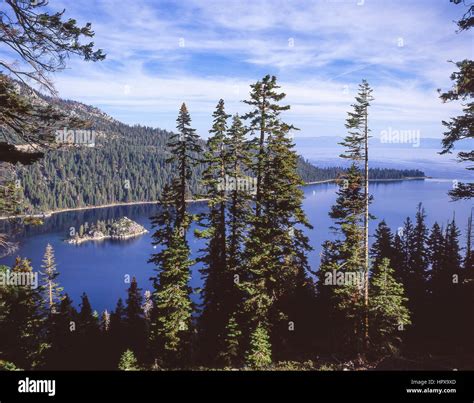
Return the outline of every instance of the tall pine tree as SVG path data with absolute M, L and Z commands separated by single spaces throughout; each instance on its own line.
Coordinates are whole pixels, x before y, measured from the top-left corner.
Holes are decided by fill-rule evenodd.
M 186 237 L 186 233 L 191 221 L 191 217 L 186 210 L 186 196 L 189 182 L 192 176 L 192 166 L 196 164 L 196 153 L 201 150 L 195 130 L 190 126 L 191 118 L 184 102 L 177 117 L 177 125 L 178 133 L 171 136 L 168 145 L 171 155 L 167 162 L 175 165 L 177 169 L 177 174 L 170 185 L 165 187 L 161 203 L 161 210 L 159 214 L 152 218 L 152 223 L 157 229 L 153 236 L 153 244 L 164 248 L 159 252 L 153 255 L 150 261 L 157 266 L 157 275 L 152 278 L 154 286 L 154 306 L 152 315 L 150 336 L 158 361 L 165 365 L 182 365 L 189 360 L 189 345 L 191 334 L 193 304 L 190 297 L 192 290 L 189 285 L 190 275 L 190 266 L 194 263 L 190 258 L 190 251 Z

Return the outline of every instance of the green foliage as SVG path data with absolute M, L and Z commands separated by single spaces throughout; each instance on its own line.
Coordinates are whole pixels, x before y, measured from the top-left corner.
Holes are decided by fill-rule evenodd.
M 277 93 L 276 77 L 265 76 L 262 81 L 251 86 L 250 100 L 244 102 L 256 108 L 244 116 L 251 121 L 248 129 L 260 134 L 257 146 L 257 162 L 251 165 L 251 169 L 257 179 L 255 197 L 255 214 L 250 220 L 250 227 L 245 242 L 244 260 L 246 268 L 246 274 L 241 284 L 241 288 L 246 294 L 243 305 L 248 327 L 270 334 L 271 328 L 279 327 L 286 320 L 292 308 L 292 296 L 305 289 L 308 284 L 307 274 L 308 266 L 306 254 L 311 249 L 302 228 L 311 228 L 302 209 L 303 194 L 301 188 L 302 181 L 297 172 L 298 157 L 293 149 L 294 145 L 290 137 L 290 132 L 294 127 L 283 122 L 280 118 L 281 111 L 289 110 L 289 106 L 282 106 L 278 102 L 284 99 L 285 93 Z M 284 353 L 280 346 L 291 344 L 284 333 L 275 333 L 274 350 Z
M 394 271 L 390 266 L 390 259 L 384 258 L 376 270 L 370 281 L 369 315 L 370 325 L 370 339 L 372 347 L 379 353 L 393 353 L 396 341 L 400 344 L 400 338 L 399 336 L 406 326 L 410 324 L 410 313 L 406 306 L 407 299 L 405 296 L 403 285 L 394 278 Z
M 132 350 L 126 350 L 122 355 L 119 363 L 118 368 L 123 371 L 136 371 L 140 370 L 137 360 Z
M 204 266 L 201 270 L 204 286 L 201 293 L 202 297 L 202 311 L 199 321 L 199 335 L 202 348 L 206 353 L 203 357 L 204 361 L 215 365 L 219 352 L 223 349 L 223 339 L 226 324 L 235 307 L 235 298 L 231 298 L 234 293 L 235 285 L 232 278 L 232 273 L 228 270 L 226 222 L 227 184 L 226 172 L 229 160 L 226 148 L 227 122 L 228 116 L 225 111 L 224 101 L 221 98 L 213 115 L 213 124 L 207 144 L 207 150 L 204 154 L 205 160 L 207 166 L 203 174 L 202 184 L 208 203 L 208 211 L 199 217 L 200 226 L 205 229 L 195 231 L 198 237 L 206 239 L 206 246 L 200 251 L 204 254 L 199 260 L 203 262 Z
M 22 369 L 16 367 L 14 363 L 6 361 L 0 360 L 0 371 L 21 371 Z
M 34 288 L 30 285 L 24 284 L 25 285 L 7 286 L 5 290 L 5 294 L 2 298 L 4 301 L 4 320 L 0 327 L 2 332 L 2 351 L 6 360 L 13 362 L 21 368 L 36 368 L 43 360 L 43 347 L 42 339 L 38 337 L 45 321 L 41 305 L 41 288 Z M 14 265 L 10 273 L 16 275 L 25 275 L 29 276 L 34 275 L 30 260 L 17 257 Z
M 272 363 L 271 350 L 270 338 L 265 326 L 258 324 L 254 331 L 252 332 L 250 340 L 250 348 L 246 355 L 246 364 L 252 368 L 259 370 L 263 369 L 267 367 Z
M 179 134 L 171 136 L 169 146 L 173 150 L 172 156 L 166 161 L 177 164 L 177 174 L 169 186 L 165 188 L 162 204 L 163 208 L 161 212 L 151 220 L 157 229 L 153 235 L 154 244 L 164 246 L 159 253 L 153 255 L 150 260 L 157 266 L 157 275 L 152 278 L 154 285 L 154 306 L 151 322 L 151 342 L 154 347 L 154 351 L 166 365 L 183 365 L 189 354 L 189 345 L 191 333 L 193 304 L 190 298 L 192 290 L 189 285 L 190 275 L 190 267 L 194 262 L 189 259 L 190 252 L 186 237 L 186 232 L 192 218 L 186 211 L 186 202 L 187 184 L 192 176 L 191 166 L 195 165 L 196 161 L 191 153 L 201 151 L 194 130 L 190 126 L 191 119 L 184 103 L 178 115 L 177 126 Z
M 373 270 L 374 273 L 381 264 L 383 259 L 386 258 L 393 261 L 394 256 L 395 252 L 393 246 L 393 235 L 385 220 L 381 220 L 379 224 L 375 231 L 374 237 L 374 241 L 372 245 L 370 253 L 371 255 Z
M 56 265 L 55 260 L 53 247 L 49 243 L 47 244 L 42 267 L 44 271 L 42 274 L 43 280 L 43 284 L 44 304 L 53 314 L 56 313 L 58 306 L 62 298 L 61 292 L 62 294 L 63 289 L 56 280 L 59 275 Z
M 451 153 L 455 146 L 456 142 L 470 138 L 474 138 L 474 61 L 467 59 L 454 63 L 458 70 L 452 73 L 450 77 L 454 85 L 453 89 L 440 94 L 440 97 L 443 102 L 458 101 L 462 101 L 463 109 L 463 115 L 451 118 L 449 121 L 441 121 L 446 128 L 442 142 L 442 149 L 441 154 Z M 453 200 L 466 199 L 474 197 L 474 183 L 459 183 L 453 190 L 449 192 Z M 474 26 L 473 5 L 468 5 L 468 10 L 458 22 L 460 31 L 468 30 Z M 462 151 L 457 154 L 459 161 L 468 162 L 474 162 L 474 153 L 472 150 L 467 152 Z M 452 0 L 453 3 L 460 4 L 460 0 Z M 467 170 L 474 170 L 473 166 L 467 166 Z
M 225 367 L 230 367 L 234 366 L 239 363 L 239 359 L 241 346 L 241 339 L 242 333 L 236 320 L 234 316 L 232 316 L 227 324 L 224 342 L 224 347 L 220 354 L 220 358 L 223 363 Z

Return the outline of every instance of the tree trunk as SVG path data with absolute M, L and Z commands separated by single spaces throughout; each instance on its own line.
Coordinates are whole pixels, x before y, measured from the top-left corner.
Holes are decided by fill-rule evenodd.
M 366 105 L 365 110 L 365 126 L 364 130 L 365 140 L 365 153 L 364 157 L 365 161 L 364 177 L 365 183 L 364 196 L 365 204 L 364 227 L 364 249 L 365 257 L 364 261 L 365 265 L 364 303 L 365 307 L 365 316 L 364 345 L 365 349 L 368 350 L 369 332 L 369 322 L 368 318 L 369 304 L 369 179 L 368 156 L 368 108 Z

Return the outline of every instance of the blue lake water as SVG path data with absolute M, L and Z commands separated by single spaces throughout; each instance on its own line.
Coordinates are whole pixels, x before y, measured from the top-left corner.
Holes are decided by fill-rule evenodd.
M 151 288 L 150 277 L 153 273 L 154 266 L 146 262 L 155 250 L 151 244 L 152 231 L 149 218 L 157 211 L 157 205 L 133 205 L 60 213 L 46 219 L 43 226 L 25 229 L 19 236 L 20 248 L 15 255 L 0 259 L 0 264 L 12 265 L 15 256 L 27 257 L 31 259 L 35 270 L 41 269 L 41 262 L 47 243 L 53 244 L 57 265 L 60 272 L 59 281 L 76 305 L 80 302 L 82 291 L 87 293 L 94 309 L 100 311 L 113 309 L 119 297 L 125 298 L 128 286 L 125 282 L 126 276 L 136 276 L 139 285 L 144 291 Z M 467 220 L 473 205 L 472 201 L 451 202 L 447 194 L 452 187 L 452 180 L 445 179 L 437 180 L 427 180 L 384 182 L 372 182 L 369 189 L 374 198 L 370 211 L 378 218 L 371 223 L 371 232 L 382 218 L 393 229 L 399 228 L 407 216 L 414 216 L 418 203 L 423 202 L 427 215 L 427 222 L 430 226 L 436 221 L 443 225 L 455 215 L 459 227 L 463 230 L 460 244 L 464 245 Z M 335 184 L 317 184 L 304 187 L 305 198 L 304 209 L 314 229 L 306 231 L 314 250 L 308 255 L 313 270 L 317 270 L 322 241 L 333 237 L 328 228 L 333 224 L 327 213 L 337 197 Z M 138 238 L 125 241 L 106 240 L 99 242 L 90 242 L 79 245 L 69 245 L 63 241 L 71 227 L 78 228 L 82 223 L 118 217 L 126 216 L 146 227 L 150 232 Z M 190 231 L 189 240 L 194 258 L 203 245 L 203 241 L 192 237 Z M 194 288 L 202 284 L 197 264 L 193 269 L 191 284 Z M 206 202 L 189 204 L 191 212 L 196 213 L 206 208 Z

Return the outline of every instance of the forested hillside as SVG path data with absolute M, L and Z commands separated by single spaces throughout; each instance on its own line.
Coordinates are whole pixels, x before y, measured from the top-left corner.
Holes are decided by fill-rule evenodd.
M 47 151 L 45 158 L 30 166 L 18 166 L 17 174 L 24 192 L 27 212 L 41 212 L 62 209 L 141 201 L 155 201 L 160 197 L 163 187 L 168 181 L 175 168 L 172 164 L 166 164 L 165 160 L 171 156 L 165 147 L 171 133 L 164 130 L 142 126 L 130 126 L 117 121 L 95 108 L 75 101 L 63 100 L 42 96 L 45 101 L 80 119 L 90 122 L 90 128 L 95 134 L 95 143 L 93 147 L 81 145 L 63 145 L 59 149 Z M 338 178 L 344 169 L 338 167 L 318 168 L 301 158 L 298 162 L 298 171 L 304 182 L 311 182 Z M 401 179 L 405 177 L 424 177 L 423 171 L 414 170 L 372 169 L 370 177 L 374 179 Z M 200 164 L 193 168 L 195 174 L 189 184 L 189 198 L 200 194 L 199 183 L 204 166 Z M 201 145 L 205 147 L 204 140 Z

